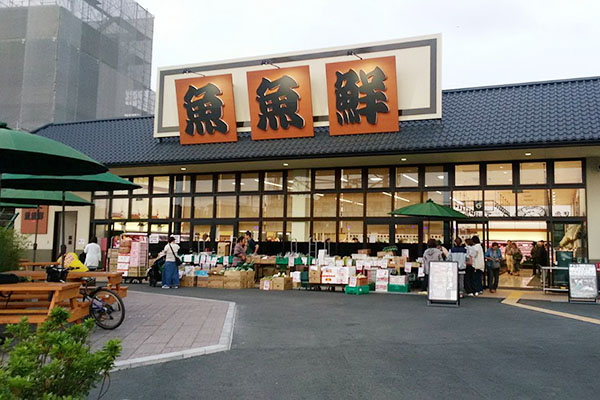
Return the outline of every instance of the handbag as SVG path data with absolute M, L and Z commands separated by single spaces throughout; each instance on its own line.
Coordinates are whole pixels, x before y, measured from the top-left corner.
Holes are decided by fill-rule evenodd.
M 180 266 L 183 262 L 180 258 L 174 251 L 170 243 L 169 242 L 169 246 L 174 255 L 175 259 L 176 266 Z

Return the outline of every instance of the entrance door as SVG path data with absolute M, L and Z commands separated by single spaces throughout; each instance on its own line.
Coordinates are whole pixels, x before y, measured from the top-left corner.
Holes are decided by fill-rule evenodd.
M 67 252 L 75 252 L 76 250 L 77 215 L 77 211 L 65 211 L 65 241 Z M 55 212 L 55 224 L 53 246 L 53 260 L 57 259 L 60 252 L 60 248 L 62 243 L 62 212 Z

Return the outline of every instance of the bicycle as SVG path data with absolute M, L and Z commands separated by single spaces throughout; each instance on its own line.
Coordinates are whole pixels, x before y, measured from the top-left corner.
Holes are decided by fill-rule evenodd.
M 95 320 L 96 325 L 105 330 L 112 330 L 120 326 L 125 317 L 125 311 L 124 302 L 118 294 L 105 287 L 90 288 L 90 286 L 95 286 L 96 279 L 91 277 L 86 277 L 81 279 L 82 286 L 80 290 L 83 302 L 89 301 L 89 316 Z M 72 268 L 48 267 L 46 269 L 48 282 L 66 282 L 68 273 Z
M 96 325 L 105 330 L 112 330 L 121 325 L 125 317 L 125 308 L 124 303 L 120 296 L 111 290 L 105 287 L 98 287 L 90 291 L 88 288 L 91 284 L 95 284 L 95 278 L 81 278 L 82 286 L 80 291 L 83 301 L 90 301 L 89 314 L 95 321 Z

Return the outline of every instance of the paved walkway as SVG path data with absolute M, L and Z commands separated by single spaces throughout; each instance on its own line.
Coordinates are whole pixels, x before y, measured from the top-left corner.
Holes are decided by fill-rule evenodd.
M 231 302 L 179 297 L 160 292 L 156 294 L 130 291 L 125 299 L 126 319 L 120 327 L 112 331 L 96 329 L 91 338 L 93 348 L 98 348 L 109 339 L 118 338 L 122 339 L 122 353 L 115 365 L 119 369 L 167 361 L 220 351 L 229 350 L 233 328 L 235 304 Z

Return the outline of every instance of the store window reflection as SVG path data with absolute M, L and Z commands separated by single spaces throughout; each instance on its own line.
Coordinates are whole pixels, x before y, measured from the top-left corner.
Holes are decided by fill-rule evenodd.
M 284 214 L 283 205 L 284 207 L 284 195 L 263 195 L 263 218 L 283 218 Z
M 133 179 L 133 183 L 141 186 L 141 188 L 133 190 L 133 194 L 139 195 L 144 194 L 148 194 L 149 192 L 149 184 L 150 178 L 148 177 L 134 177 Z
M 310 237 L 310 221 L 288 221 L 286 224 L 286 230 L 287 240 L 302 242 L 308 242 Z
M 151 204 L 152 209 L 151 218 L 154 219 L 165 219 L 169 218 L 170 197 L 157 197 L 152 199 Z
M 477 191 L 454 191 L 452 199 L 452 207 L 456 210 L 470 217 L 483 216 L 483 208 L 484 208 L 482 191 Z
M 395 242 L 398 244 L 418 244 L 418 240 L 419 228 L 418 224 L 415 223 L 411 224 L 395 224 Z
M 421 203 L 421 193 L 417 192 L 396 192 L 394 196 L 394 209 L 399 209 L 407 206 Z
M 430 200 L 440 205 L 451 206 L 451 197 L 450 192 L 446 191 L 431 191 L 423 193 L 423 202 Z
M 203 196 L 201 197 L 194 197 L 194 218 L 213 218 L 213 196 Z
M 511 185 L 513 182 L 512 163 L 500 163 L 496 164 L 487 164 L 487 185 Z
M 426 244 L 429 239 L 433 239 L 441 241 L 443 243 L 445 243 L 444 230 L 444 222 L 440 221 L 427 221 L 423 223 L 423 237 Z
M 259 173 L 242 173 L 240 180 L 240 191 L 244 192 L 253 191 L 259 191 Z
M 314 201 L 313 209 L 314 217 L 336 217 L 337 201 L 337 195 L 334 193 L 316 193 L 313 197 L 313 203 Z
M 368 168 L 368 182 L 367 184 L 368 188 L 386 188 L 390 186 L 390 181 L 389 168 Z
M 484 206 L 485 216 L 490 217 L 512 217 L 516 216 L 516 194 L 511 190 L 487 190 L 485 193 L 485 202 Z
M 238 225 L 238 237 L 245 234 L 248 231 L 252 233 L 252 237 L 254 240 L 258 240 L 259 236 L 259 222 L 257 221 L 240 221 Z
M 310 202 L 311 194 L 287 194 L 287 218 L 310 218 Z
M 579 188 L 581 189 L 572 188 L 574 189 L 556 189 L 552 190 L 552 215 L 556 217 L 586 216 L 585 197 L 585 189 Z
M 546 162 L 532 162 L 528 163 L 520 163 L 520 185 L 533 184 L 546 184 Z
M 390 243 L 389 229 L 389 225 L 385 224 L 368 224 L 367 227 L 367 239 L 366 237 L 368 243 Z
M 332 221 L 313 221 L 314 240 L 318 242 L 323 242 L 329 239 L 331 243 L 336 241 L 336 221 L 332 220 Z
M 363 193 L 340 193 L 340 217 L 362 217 L 364 212 L 364 202 Z
M 232 218 L 236 217 L 236 196 L 216 196 L 216 218 Z
M 219 174 L 218 177 L 218 181 L 217 189 L 218 187 L 218 192 L 232 192 L 236 190 L 236 185 L 235 174 L 229 173 L 225 174 Z
M 556 161 L 554 164 L 554 179 L 556 184 L 579 184 L 583 182 L 582 161 Z
M 335 189 L 335 170 L 315 170 L 315 190 L 330 189 Z
M 340 181 L 342 189 L 358 189 L 362 188 L 362 169 L 341 169 L 341 176 Z
M 287 187 L 288 191 L 293 192 L 303 192 L 310 191 L 311 187 L 311 170 L 307 169 L 301 169 L 297 170 L 292 170 L 288 171 L 288 176 Z
M 262 232 L 261 240 L 265 241 L 274 242 L 278 242 L 283 241 L 283 221 L 263 221 Z
M 174 193 L 190 193 L 191 189 L 191 177 L 188 175 L 177 175 L 176 177 L 175 175 L 174 186 Z
M 108 199 L 95 199 L 94 202 L 94 218 L 97 220 L 101 220 L 108 219 Z
M 396 170 L 396 186 L 400 188 L 409 187 L 418 187 L 419 184 L 418 167 L 398 167 Z
M 363 221 L 340 221 L 339 226 L 339 242 L 353 243 L 354 242 L 363 243 Z
M 172 217 L 176 219 L 187 218 L 191 218 L 191 198 L 187 197 L 173 197 L 172 207 L 173 207 Z
M 168 176 L 155 176 L 153 179 L 153 194 L 165 194 L 169 193 L 169 189 L 170 177 Z
M 548 215 L 548 200 L 549 194 L 547 190 L 543 190 L 523 190 L 517 194 L 517 215 L 521 217 L 543 217 Z
M 480 183 L 480 179 L 479 164 L 467 164 L 465 165 L 455 165 L 455 186 L 478 186 Z
M 280 171 L 265 171 L 264 186 L 264 191 L 283 191 L 283 173 Z
M 444 166 L 426 166 L 425 169 L 425 187 L 429 187 L 448 186 L 448 173 Z
M 390 193 L 384 192 L 378 193 L 369 192 L 371 193 L 367 193 L 367 217 L 390 217 L 390 213 L 392 210 L 392 198 Z
M 260 213 L 260 195 L 243 195 L 239 197 L 239 218 L 258 218 Z
M 131 219 L 149 219 L 149 198 L 133 198 L 131 205 Z
M 175 238 L 179 238 L 179 242 L 182 243 L 186 243 L 190 241 L 190 223 L 188 222 L 174 222 L 173 225 L 172 233 Z
M 111 217 L 114 219 L 128 219 L 129 203 L 129 198 L 115 198 L 112 200 L 112 204 Z
M 213 191 L 213 179 L 212 175 L 198 175 L 197 177 L 196 175 L 195 186 L 195 192 L 198 193 L 212 193 Z

